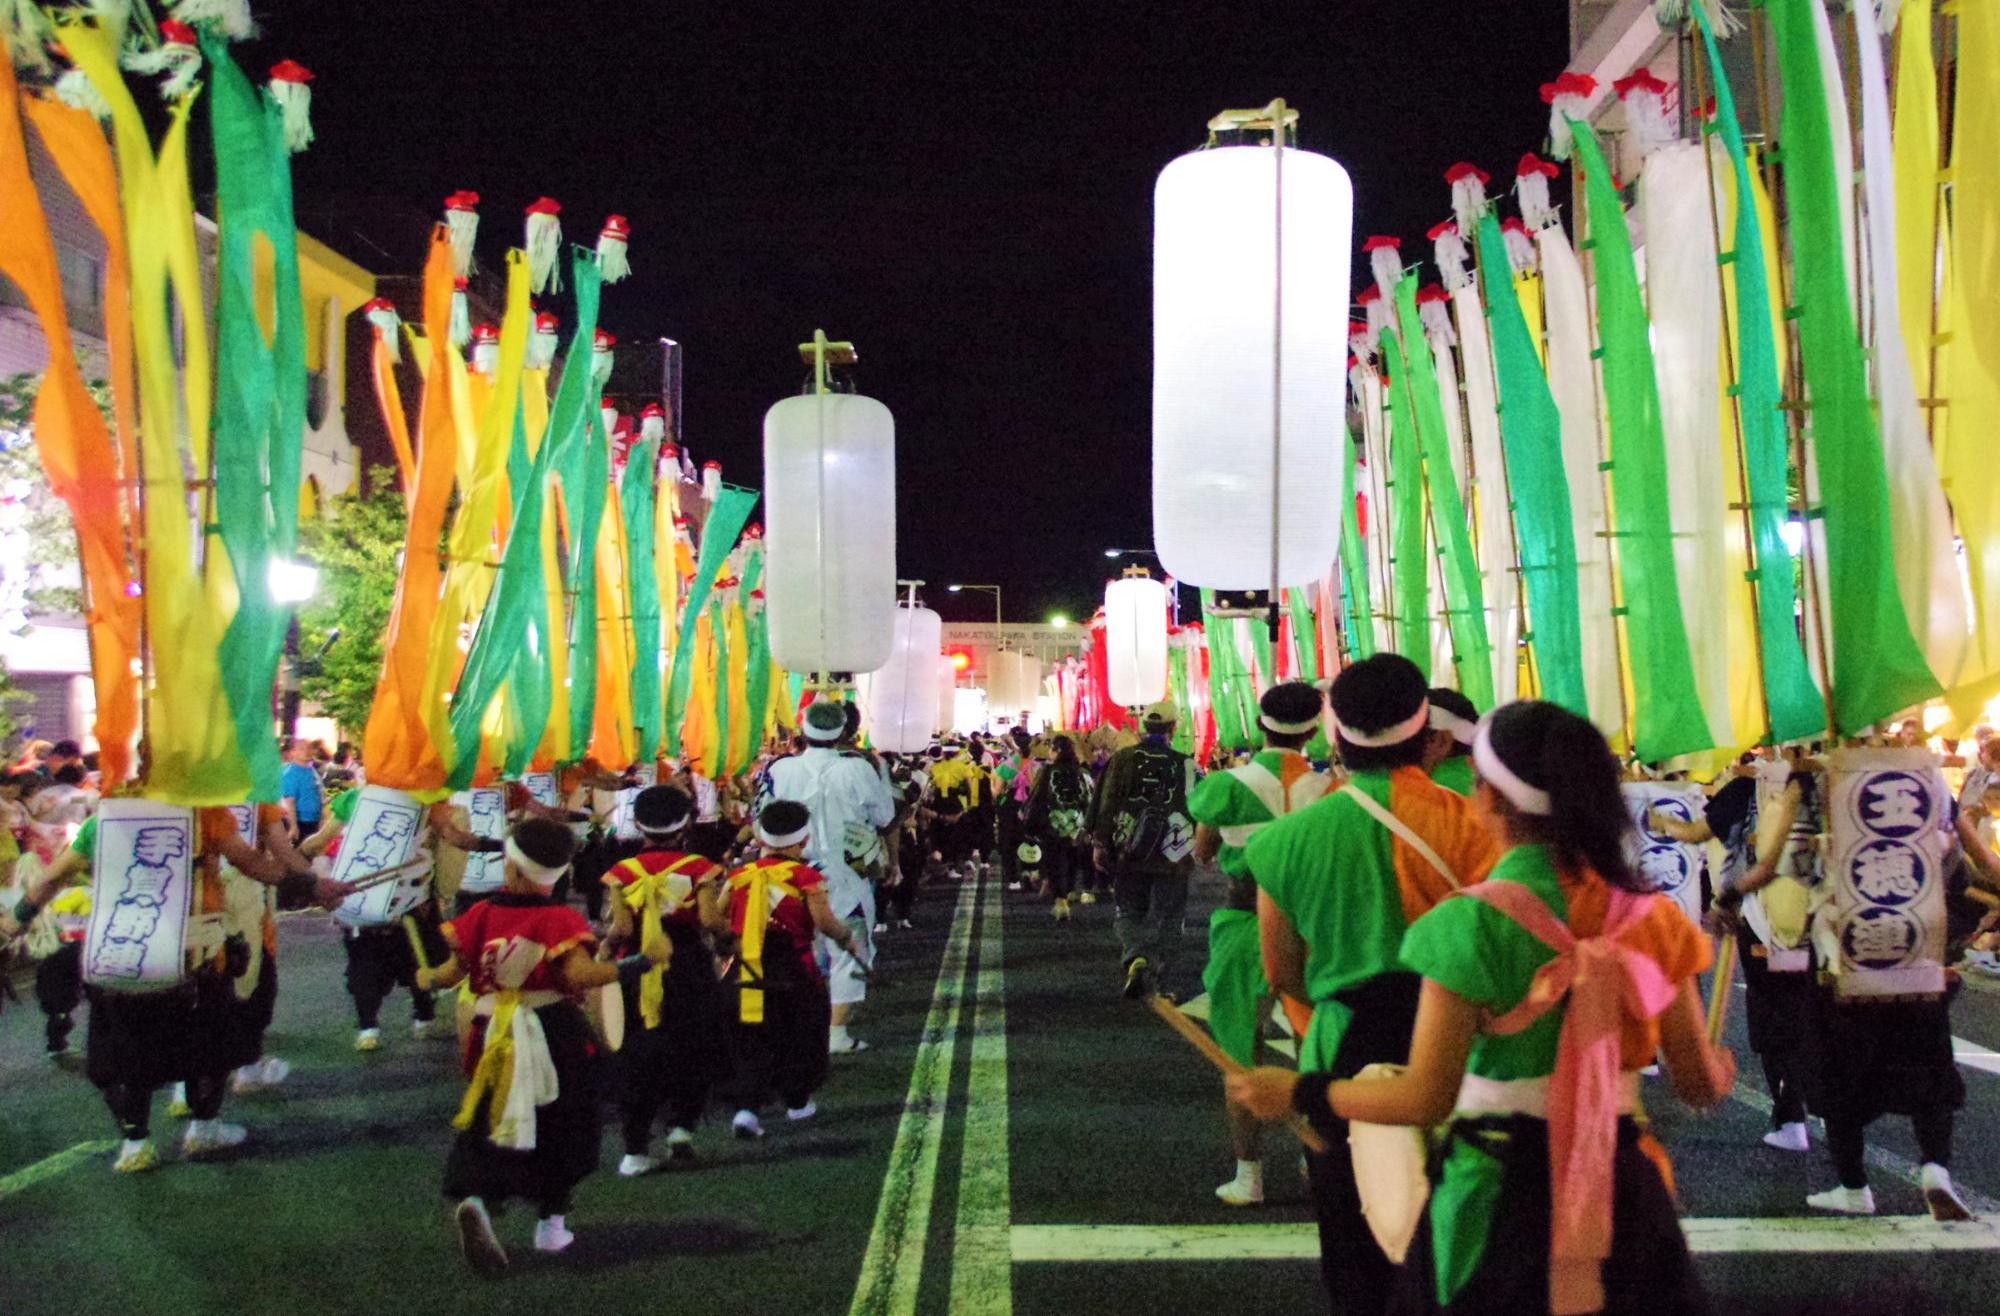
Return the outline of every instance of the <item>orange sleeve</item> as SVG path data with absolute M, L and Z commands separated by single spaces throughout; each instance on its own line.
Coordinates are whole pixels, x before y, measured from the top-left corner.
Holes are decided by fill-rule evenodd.
M 1672 899 L 1654 896 L 1645 915 L 1617 939 L 1654 959 L 1669 980 L 1679 984 L 1709 969 L 1713 956 L 1713 944 Z
M 1484 879 L 1504 851 L 1481 810 L 1473 802 L 1433 782 L 1420 768 L 1399 769 L 1392 777 L 1391 810 L 1434 849 L 1464 886 Z M 1427 859 L 1399 838 L 1392 838 L 1392 851 L 1405 922 L 1413 923 L 1451 893 L 1452 887 Z

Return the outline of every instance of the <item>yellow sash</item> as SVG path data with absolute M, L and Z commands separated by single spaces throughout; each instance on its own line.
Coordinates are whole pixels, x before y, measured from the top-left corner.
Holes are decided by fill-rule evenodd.
M 490 1099 L 492 1115 L 489 1119 L 489 1128 L 498 1123 L 499 1112 L 506 1110 L 514 1073 L 513 1023 L 515 1012 L 521 1006 L 522 994 L 517 990 L 503 990 L 493 994 L 494 1010 L 487 1025 L 482 1051 L 453 1124 L 456 1129 L 465 1130 L 471 1127 L 480 1107 Z
M 737 981 L 741 985 L 739 1017 L 743 1023 L 761 1023 L 764 1019 L 764 946 L 771 908 L 771 890 L 774 886 L 781 894 L 803 900 L 800 891 L 784 878 L 800 866 L 797 862 L 788 860 L 778 864 L 756 864 L 738 870 L 729 876 L 731 891 L 744 890 L 748 893 L 739 945 Z
M 639 1000 L 641 1016 L 646 1029 L 658 1028 L 662 1018 L 665 971 L 670 958 L 671 944 L 663 929 L 661 906 L 667 878 L 697 860 L 699 856 L 686 855 L 659 873 L 649 872 L 636 857 L 618 864 L 616 871 L 630 875 L 624 893 L 625 904 L 637 915 L 641 951 L 651 957 L 657 957 L 658 963 L 641 977 Z

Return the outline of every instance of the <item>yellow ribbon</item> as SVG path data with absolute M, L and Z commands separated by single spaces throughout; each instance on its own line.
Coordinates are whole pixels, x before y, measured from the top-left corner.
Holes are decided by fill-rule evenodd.
M 628 875 L 623 898 L 637 916 L 641 952 L 657 961 L 640 979 L 640 1013 L 646 1029 L 658 1028 L 663 1017 L 664 975 L 671 953 L 671 943 L 663 928 L 661 906 L 667 878 L 695 861 L 698 856 L 685 856 L 657 874 L 650 872 L 636 858 L 624 861 L 616 870 Z
M 764 1022 L 764 948 L 771 907 L 771 890 L 774 886 L 783 894 L 802 899 L 797 889 L 783 878 L 800 867 L 796 862 L 787 860 L 776 864 L 754 864 L 736 871 L 729 879 L 732 890 L 745 890 L 747 897 L 739 943 L 739 964 L 737 976 L 740 987 L 739 1018 L 743 1023 L 756 1024 Z
M 482 1105 L 488 1105 L 490 1130 L 506 1107 L 511 1088 L 514 1067 L 513 1020 L 523 996 L 516 989 L 494 992 L 495 1009 L 487 1024 L 482 1052 L 452 1125 L 462 1131 L 471 1128 Z

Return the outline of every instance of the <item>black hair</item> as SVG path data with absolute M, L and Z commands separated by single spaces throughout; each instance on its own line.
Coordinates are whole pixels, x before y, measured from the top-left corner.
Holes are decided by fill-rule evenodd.
M 1379 653 L 1346 667 L 1334 681 L 1328 696 L 1337 722 L 1365 734 L 1376 734 L 1411 717 L 1428 698 L 1428 683 L 1414 663 L 1399 654 Z M 1335 728 L 1341 759 L 1350 770 L 1388 769 L 1422 764 L 1426 737 L 1417 733 L 1393 745 L 1370 747 L 1356 745 Z
M 1073 764 L 1079 762 L 1075 743 L 1069 736 L 1059 736 L 1054 741 L 1054 762 L 1058 763 Z
M 528 859 L 546 868 L 562 868 L 570 864 L 574 858 L 576 849 L 575 837 L 568 826 L 546 818 L 528 817 L 514 825 L 510 838 Z
M 1553 812 L 1545 816 L 1512 811 L 1517 830 L 1551 846 L 1559 867 L 1572 871 L 1590 868 L 1610 884 L 1635 893 L 1650 893 L 1654 887 L 1630 865 L 1628 846 L 1634 827 L 1620 785 L 1618 762 L 1601 732 L 1590 721 L 1547 701 L 1520 701 L 1495 712 L 1488 733 L 1493 752 L 1522 781 L 1549 794 Z
M 81 757 L 81 748 L 78 742 L 72 739 L 64 739 L 56 742 L 49 751 L 49 755 L 77 759 Z
M 842 735 L 842 739 L 852 739 L 859 735 L 862 722 L 862 713 L 857 703 L 850 702 L 842 705 L 843 714 L 845 721 L 845 728 Z
M 811 817 L 809 807 L 801 802 L 781 799 L 772 801 L 764 806 L 757 819 L 758 826 L 765 832 L 775 836 L 790 835 L 809 825 Z
M 1476 723 L 1480 716 L 1476 707 L 1470 699 L 1460 691 L 1446 687 L 1434 687 L 1429 692 L 1429 701 L 1433 707 L 1440 708 L 1470 723 Z M 1446 757 L 1461 757 L 1470 754 L 1470 746 L 1454 737 L 1452 747 Z
M 66 764 L 55 773 L 54 778 L 55 784 L 77 786 L 82 784 L 85 779 L 85 771 L 81 763 L 73 761 Z
M 687 794 L 674 785 L 655 785 L 640 790 L 633 799 L 632 816 L 634 823 L 642 832 L 653 835 L 663 835 L 677 831 L 687 823 L 692 813 L 692 804 Z

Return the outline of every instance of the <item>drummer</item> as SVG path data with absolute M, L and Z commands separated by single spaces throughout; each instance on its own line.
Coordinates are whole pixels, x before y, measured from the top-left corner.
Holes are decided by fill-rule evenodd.
M 1407 1256 L 1402 1309 L 1467 1313 L 1706 1312 L 1706 1304 L 1660 1167 L 1636 1123 L 1638 1071 L 1662 1053 L 1678 1094 L 1698 1108 L 1716 1105 L 1734 1086 L 1734 1056 L 1707 1041 L 1696 978 L 1709 961 L 1709 944 L 1670 897 L 1656 894 L 1626 860 L 1629 824 L 1610 747 L 1591 723 L 1549 702 L 1511 704 L 1481 722 L 1472 748 L 1481 805 L 1502 827 L 1508 848 L 1485 881 L 1446 900 L 1410 926 L 1400 956 L 1424 979 L 1407 1070 L 1335 1081 L 1330 1073 L 1263 1068 L 1230 1080 L 1232 1096 L 1268 1118 L 1295 1110 L 1329 1135 L 1344 1121 L 1421 1126 L 1452 1120 L 1441 1174 Z M 1604 1020 L 1609 1034 L 1586 1033 L 1587 1020 Z M 1567 1174 L 1554 1182 L 1551 1157 Z
M 641 853 L 616 865 L 604 875 L 611 912 L 610 941 L 616 950 L 669 944 L 672 957 L 623 991 L 625 1034 L 617 1059 L 616 1097 L 623 1115 L 625 1153 L 618 1170 L 626 1178 L 644 1174 L 656 1166 L 648 1151 L 653 1124 L 664 1105 L 669 1122 L 668 1153 L 673 1160 L 694 1160 L 693 1132 L 728 1056 L 723 1024 L 724 997 L 703 932 L 726 938 L 730 925 L 720 891 L 725 870 L 706 858 L 677 848 L 688 834 L 694 811 L 690 797 L 677 786 L 658 785 L 642 789 L 633 800 L 632 818 L 643 838 Z

